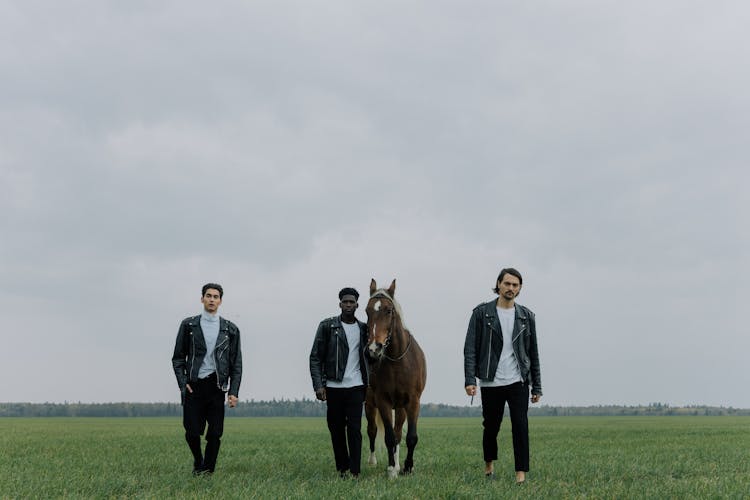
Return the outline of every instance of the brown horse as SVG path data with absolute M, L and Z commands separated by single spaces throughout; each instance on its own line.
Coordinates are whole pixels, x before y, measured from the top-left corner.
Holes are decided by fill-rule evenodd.
M 413 471 L 413 454 L 418 440 L 417 425 L 420 408 L 420 398 L 426 383 L 426 362 L 424 354 L 416 340 L 403 325 L 400 305 L 394 300 L 395 278 L 388 289 L 378 289 L 374 278 L 370 285 L 370 298 L 367 305 L 368 327 L 368 344 L 365 350 L 369 371 L 369 385 L 364 409 L 368 423 L 367 430 L 370 443 L 370 464 L 377 463 L 374 455 L 378 413 L 383 423 L 385 444 L 388 452 L 388 475 L 394 478 L 399 471 L 398 447 L 400 443 L 404 421 L 408 421 L 406 438 L 407 454 L 402 473 L 407 474 Z

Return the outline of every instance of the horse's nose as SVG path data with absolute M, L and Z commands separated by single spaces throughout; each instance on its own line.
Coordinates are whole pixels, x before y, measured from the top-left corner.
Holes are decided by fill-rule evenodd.
M 382 344 L 374 341 L 369 344 L 368 348 L 370 352 L 374 354 L 376 353 L 382 348 Z

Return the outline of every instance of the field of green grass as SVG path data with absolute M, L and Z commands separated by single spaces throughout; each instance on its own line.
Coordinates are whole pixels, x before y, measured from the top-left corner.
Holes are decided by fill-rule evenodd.
M 504 423 L 499 436 L 501 458 L 496 465 L 497 480 L 488 483 L 482 475 L 480 419 L 423 418 L 420 423 L 414 475 L 387 480 L 384 453 L 381 448 L 378 467 L 366 466 L 366 435 L 363 453 L 363 471 L 360 480 L 339 479 L 335 472 L 328 432 L 323 418 L 227 418 L 217 472 L 211 477 L 191 477 L 191 457 L 184 441 L 181 422 L 175 418 L 0 419 L 0 498 L 112 497 L 259 498 L 623 498 L 750 498 L 750 417 L 539 417 L 530 419 L 531 468 L 526 485 L 515 485 L 509 424 Z

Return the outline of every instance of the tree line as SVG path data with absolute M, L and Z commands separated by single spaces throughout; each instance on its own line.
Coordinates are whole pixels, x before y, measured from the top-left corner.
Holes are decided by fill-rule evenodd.
M 133 403 L 129 402 L 109 403 L 0 403 L 0 417 L 181 417 L 182 409 L 180 403 Z M 675 407 L 662 403 L 652 403 L 647 405 L 631 406 L 609 405 L 587 406 L 534 406 L 529 409 L 529 416 L 731 416 L 750 416 L 750 409 L 738 409 L 730 407 L 717 407 L 700 405 L 679 407 Z M 226 412 L 227 417 L 325 417 L 326 404 L 313 400 L 304 398 L 292 400 L 287 399 L 264 401 L 247 400 L 239 403 L 237 407 Z M 460 406 L 432 403 L 426 403 L 421 406 L 421 417 L 481 417 L 481 406 L 477 404 L 472 406 Z

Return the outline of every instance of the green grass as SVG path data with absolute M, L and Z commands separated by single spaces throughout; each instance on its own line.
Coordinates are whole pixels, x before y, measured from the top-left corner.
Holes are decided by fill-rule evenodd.
M 0 419 L 0 498 L 114 497 L 265 498 L 533 498 L 750 498 L 750 417 L 540 417 L 531 419 L 531 471 L 526 485 L 515 485 L 509 425 L 504 424 L 499 437 L 501 458 L 496 465 L 497 481 L 487 483 L 482 475 L 480 418 L 420 420 L 420 438 L 415 457 L 415 475 L 387 480 L 382 449 L 377 468 L 367 466 L 363 449 L 363 473 L 359 482 L 336 477 L 328 432 L 323 418 L 227 418 L 217 473 L 211 478 L 192 478 L 191 461 L 179 418 Z

